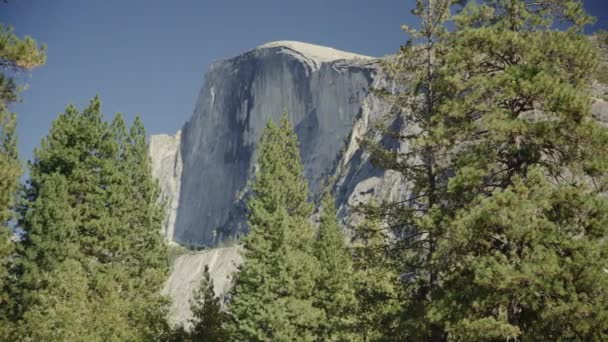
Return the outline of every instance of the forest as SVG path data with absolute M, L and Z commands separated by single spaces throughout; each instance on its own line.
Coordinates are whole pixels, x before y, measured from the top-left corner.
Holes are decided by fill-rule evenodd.
M 311 196 L 302 165 L 299 140 L 286 112 L 278 122 L 269 121 L 257 146 L 257 159 L 247 204 L 248 234 L 239 240 L 243 261 L 234 275 L 227 297 L 217 297 L 208 268 L 189 305 L 194 316 L 183 324 L 173 325 L 167 319 L 170 298 L 160 293 L 170 271 L 170 248 L 160 232 L 166 216 L 166 204 L 159 200 L 160 188 L 152 173 L 146 129 L 140 117 L 129 124 L 120 113 L 109 118 L 102 113 L 101 95 L 93 97 L 84 109 L 70 104 L 58 115 L 28 162 L 21 160 L 17 151 L 17 114 L 11 112 L 11 104 L 28 98 L 15 74 L 33 71 L 46 62 L 46 47 L 29 37 L 19 38 L 9 26 L 0 26 L 0 307 L 0 341 L 554 341 L 607 341 L 608 333 L 608 127 L 591 114 L 594 101 L 606 101 L 608 78 L 608 33 L 587 34 L 585 28 L 595 21 L 579 0 L 416 0 L 412 12 L 419 21 L 402 27 L 409 38 L 380 64 L 395 86 L 372 90 L 390 109 L 359 142 L 376 167 L 398 173 L 411 184 L 411 196 L 404 201 L 368 201 L 353 208 L 359 224 L 345 228 L 339 219 L 331 184 L 327 184 L 321 196 Z

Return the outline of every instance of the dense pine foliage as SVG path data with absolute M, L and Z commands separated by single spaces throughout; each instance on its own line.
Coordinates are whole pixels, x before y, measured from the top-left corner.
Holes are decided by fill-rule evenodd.
M 15 80 L 16 74 L 26 72 L 44 64 L 46 58 L 44 46 L 40 47 L 32 38 L 28 37 L 21 39 L 14 34 L 12 28 L 0 24 L 0 340 L 6 339 L 10 325 L 6 319 L 9 308 L 13 300 L 7 288 L 11 286 L 12 278 L 8 272 L 11 267 L 12 255 L 15 249 L 9 222 L 15 219 L 14 210 L 22 168 L 18 157 L 16 127 L 17 123 L 16 114 L 9 111 L 9 105 L 19 100 L 19 94 L 22 89 Z
M 165 244 L 160 233 L 164 210 L 158 202 L 158 188 L 151 174 L 145 131 L 138 118 L 128 131 L 121 116 L 117 115 L 111 123 L 104 122 L 98 98 L 94 98 L 86 109 L 79 111 L 71 105 L 54 121 L 50 132 L 35 152 L 34 160 L 30 164 L 29 177 L 20 209 L 21 217 L 20 226 L 24 233 L 15 257 L 17 282 L 13 289 L 18 302 L 13 312 L 16 320 L 16 338 L 24 340 L 98 340 L 102 341 L 149 340 L 164 334 L 167 329 L 165 318 L 165 299 L 158 294 L 168 271 Z
M 19 90 L 10 73 L 29 70 L 46 62 L 44 50 L 30 38 L 18 39 L 10 29 L 0 26 L 0 331 L 0 341 L 315 341 L 605 341 L 608 337 L 608 129 L 591 116 L 592 86 L 606 79 L 605 33 L 589 38 L 582 31 L 591 21 L 579 0 L 416 0 L 413 12 L 420 22 L 403 27 L 410 39 L 395 55 L 383 60 L 382 67 L 391 88 L 373 90 L 391 109 L 360 142 L 375 166 L 401 174 L 409 194 L 398 201 L 371 200 L 355 209 L 360 218 L 354 228 L 341 225 L 330 189 L 315 203 L 304 177 L 298 139 L 286 113 L 277 124 L 269 121 L 255 152 L 257 161 L 248 196 L 248 234 L 241 242 L 243 262 L 232 276 L 232 289 L 224 296 L 218 296 L 207 266 L 191 301 L 192 318 L 183 326 L 171 327 L 167 320 L 168 300 L 159 293 L 168 276 L 167 247 L 160 230 L 165 216 L 156 181 L 152 177 L 144 126 L 138 117 L 129 128 L 120 114 L 106 122 L 97 96 L 82 111 L 70 105 L 56 118 L 29 165 L 26 183 L 18 197 L 21 168 L 16 149 L 15 118 L 7 106 L 18 99 Z
M 314 332 L 318 327 L 322 311 L 314 305 L 315 283 L 318 276 L 318 263 L 313 254 L 314 232 L 308 220 L 313 208 L 307 201 L 308 188 L 303 176 L 297 138 L 285 114 L 278 125 L 269 121 L 258 148 L 258 167 L 252 188 L 254 197 L 249 201 L 249 222 L 251 230 L 244 242 L 244 261 L 234 279 L 229 308 L 233 321 L 230 326 L 233 338 L 244 341 L 315 341 Z
M 391 133 L 383 124 L 379 129 L 407 148 L 405 152 L 371 141 L 365 141 L 378 166 L 400 172 L 413 185 L 411 197 L 405 202 L 384 204 L 377 208 L 366 208 L 370 217 L 384 218 L 387 230 L 399 238 L 386 241 L 387 257 L 402 265 L 399 285 L 404 289 L 402 321 L 409 339 L 485 341 L 513 339 L 534 340 L 604 340 L 608 331 L 606 248 L 608 209 L 605 196 L 608 137 L 607 130 L 591 117 L 589 88 L 599 59 L 591 41 L 581 31 L 590 20 L 577 0 L 531 1 L 498 0 L 468 3 L 462 8 L 455 1 L 421 0 L 414 12 L 421 18 L 421 30 L 407 29 L 415 40 L 402 47 L 398 57 L 387 64 L 387 70 L 406 90 L 398 93 L 378 92 L 395 106 L 386 121 L 401 120 L 409 125 Z M 555 30 L 556 23 L 568 28 Z M 455 27 L 447 31 L 447 20 Z

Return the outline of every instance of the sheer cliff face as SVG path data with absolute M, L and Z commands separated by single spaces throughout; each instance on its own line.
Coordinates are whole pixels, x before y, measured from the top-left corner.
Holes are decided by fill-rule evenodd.
M 150 137 L 149 146 L 149 153 L 151 157 L 151 166 L 154 177 L 158 180 L 161 192 L 160 199 L 164 204 L 167 212 L 163 229 L 163 235 L 169 238 L 173 236 L 173 232 L 177 211 L 182 170 L 182 163 L 180 150 L 181 132 L 177 132 L 177 134 L 173 136 L 161 134 L 162 135 L 154 135 Z
M 191 120 L 184 126 L 183 134 L 151 136 L 150 143 L 153 173 L 161 185 L 161 199 L 167 204 L 168 216 L 164 230 L 168 239 L 184 244 L 215 246 L 221 239 L 245 232 L 244 197 L 247 193 L 246 184 L 255 166 L 255 146 L 267 121 L 275 120 L 287 110 L 299 136 L 306 175 L 314 192 L 318 192 L 324 181 L 331 177 L 340 217 L 347 223 L 355 223 L 360 219 L 348 209 L 371 198 L 393 200 L 399 200 L 409 196 L 409 184 L 396 172 L 379 170 L 371 165 L 368 154 L 359 147 L 358 138 L 369 134 L 374 120 L 388 111 L 387 105 L 369 93 L 369 88 L 394 88 L 370 58 L 312 45 L 292 42 L 277 42 L 264 45 L 237 57 L 215 63 L 209 69 Z M 199 282 L 205 265 L 209 265 L 216 292 L 222 296 L 230 287 L 230 276 L 242 259 L 236 246 L 186 254 L 177 259 L 163 291 L 174 300 L 169 314 L 172 322 L 185 322 L 191 314 L 187 304 L 193 289 Z M 594 97 L 593 116 L 608 126 L 608 86 L 595 84 L 592 91 Z M 395 122 L 395 128 L 409 130 L 407 123 Z M 406 144 L 391 146 L 397 150 L 408 149 Z M 385 139 L 377 134 L 374 139 Z
M 355 121 L 363 114 L 362 102 L 367 96 L 377 67 L 371 58 L 338 51 L 333 49 L 295 42 L 277 42 L 264 45 L 234 58 L 215 62 L 207 73 L 192 117 L 182 130 L 180 152 L 183 165 L 180 181 L 174 230 L 167 226 L 167 233 L 172 234 L 173 240 L 181 244 L 211 246 L 223 239 L 246 232 L 243 197 L 247 194 L 246 185 L 254 167 L 255 147 L 267 122 L 278 119 L 282 113 L 287 112 L 299 136 L 305 173 L 313 193 L 318 192 L 326 178 L 338 162 L 340 151 L 344 149 Z

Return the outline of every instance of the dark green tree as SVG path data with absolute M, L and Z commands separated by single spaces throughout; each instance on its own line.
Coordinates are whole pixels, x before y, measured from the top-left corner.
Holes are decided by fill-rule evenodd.
M 19 93 L 21 89 L 14 80 L 15 73 L 24 72 L 31 70 L 45 63 L 45 48 L 40 46 L 30 37 L 19 39 L 13 32 L 12 28 L 0 24 L 0 339 L 4 339 L 8 322 L 4 319 L 9 317 L 8 308 L 13 300 L 9 296 L 8 286 L 14 281 L 7 272 L 10 267 L 11 257 L 14 251 L 13 235 L 9 226 L 9 221 L 14 219 L 14 206 L 21 173 L 21 166 L 18 158 L 16 128 L 16 115 L 10 112 L 8 105 L 13 102 L 19 100 Z
M 404 24 L 403 28 L 410 38 L 395 57 L 387 59 L 383 64 L 383 70 L 396 86 L 391 89 L 375 89 L 374 93 L 391 105 L 390 112 L 377 122 L 377 128 L 384 138 L 380 140 L 369 138 L 363 140 L 363 147 L 371 152 L 372 163 L 381 168 L 398 172 L 408 184 L 408 196 L 398 201 L 385 202 L 380 205 L 368 205 L 361 208 L 372 222 L 377 220 L 376 229 L 384 229 L 386 238 L 375 241 L 385 246 L 375 251 L 386 255 L 373 257 L 392 263 L 403 276 L 401 284 L 401 328 L 409 339 L 439 341 L 444 339 L 446 335 L 442 322 L 438 322 L 430 303 L 441 296 L 441 274 L 446 267 L 446 261 L 437 253 L 439 246 L 445 238 L 447 226 L 453 207 L 447 189 L 447 181 L 450 170 L 450 154 L 453 148 L 449 133 L 451 126 L 443 115 L 442 106 L 453 94 L 446 58 L 449 48 L 450 33 L 446 24 L 452 17 L 452 9 L 459 2 L 452 0 L 417 0 L 412 13 L 420 19 L 418 28 Z M 374 229 L 367 228 L 367 234 L 371 234 Z
M 161 231 L 161 223 L 164 217 L 164 209 L 159 200 L 159 186 L 152 176 L 145 129 L 139 117 L 136 117 L 128 132 L 121 114 L 117 114 L 111 124 L 112 135 L 117 143 L 117 166 L 120 177 L 113 180 L 115 185 L 109 197 L 111 216 L 120 221 L 121 233 L 116 247 L 129 278 L 129 289 L 134 293 L 131 298 L 133 310 L 132 319 L 149 328 L 148 335 L 153 336 L 165 333 L 167 328 L 165 319 L 167 300 L 159 295 L 168 273 L 167 250 Z
M 213 282 L 210 278 L 208 266 L 205 266 L 203 276 L 198 288 L 195 292 L 190 304 L 193 317 L 189 320 L 190 326 L 188 334 L 191 342 L 220 342 L 229 341 L 229 336 L 226 329 L 226 325 L 228 322 L 228 315 L 222 310 L 220 298 L 215 295 Z
M 352 243 L 355 293 L 358 304 L 355 311 L 355 330 L 356 340 L 363 341 L 403 341 L 407 335 L 401 326 L 400 318 L 403 311 L 403 291 L 400 281 L 400 267 L 392 251 L 394 237 L 390 235 L 380 220 L 371 215 L 354 228 L 354 235 Z M 365 213 L 369 215 L 372 207 L 376 207 L 375 211 L 381 211 L 375 203 L 368 203 Z
M 315 341 L 315 333 L 322 311 L 313 306 L 314 292 L 318 266 L 313 254 L 314 233 L 308 221 L 313 206 L 307 202 L 308 188 L 303 176 L 297 137 L 285 114 L 281 119 L 279 125 L 269 122 L 264 132 L 258 148 L 257 169 L 252 187 L 253 195 L 248 204 L 250 233 L 244 240 L 243 262 L 234 278 L 229 309 L 232 319 L 230 327 L 232 338 L 238 341 Z
M 442 246 L 442 254 L 459 263 L 444 281 L 451 290 L 438 305 L 442 310 L 441 317 L 450 321 L 448 331 L 453 339 L 474 340 L 496 340 L 518 336 L 526 340 L 605 340 L 607 335 L 608 300 L 606 293 L 608 275 L 605 271 L 608 204 L 605 197 L 608 160 L 608 133 L 591 117 L 589 87 L 598 64 L 597 50 L 581 30 L 591 19 L 584 11 L 581 1 L 570 0 L 530 1 L 495 0 L 469 4 L 455 19 L 456 27 L 448 64 L 453 73 L 455 96 L 445 104 L 446 117 L 451 118 L 459 150 L 453 164 L 455 176 L 450 180 L 450 191 L 462 204 L 450 226 L 450 243 Z M 556 31 L 557 22 L 563 29 Z
M 37 299 L 36 304 L 30 307 L 23 318 L 19 323 L 17 337 L 21 341 L 102 341 L 90 327 L 95 317 L 92 311 L 92 306 L 89 299 L 89 283 L 84 269 L 80 263 L 71 259 L 62 262 L 58 262 L 57 266 L 53 271 L 44 274 L 40 281 L 49 284 L 45 288 L 35 295 Z
M 422 14 L 422 42 L 407 44 L 387 70 L 406 91 L 397 94 L 381 93 L 413 128 L 411 132 L 400 130 L 386 135 L 398 142 L 399 149 L 381 149 L 377 143 L 368 143 L 379 166 L 399 171 L 414 187 L 406 205 L 384 204 L 372 217 L 382 219 L 394 237 L 389 250 L 402 273 L 405 332 L 413 339 L 483 341 L 519 338 L 526 340 L 602 340 L 606 338 L 606 222 L 608 210 L 605 201 L 608 133 L 590 115 L 589 85 L 598 65 L 597 51 L 581 29 L 591 19 L 584 13 L 581 1 L 567 0 L 529 1 L 525 0 L 488 0 L 479 2 L 471 1 L 453 17 L 453 32 L 447 32 L 441 22 L 450 12 L 436 18 L 438 1 L 419 1 L 414 14 Z M 439 25 L 433 36 L 428 34 L 426 22 Z M 412 59 L 411 51 L 421 51 Z
M 55 272 L 58 266 L 67 262 L 79 262 L 86 276 L 87 305 L 95 319 L 88 325 L 89 332 L 103 340 L 150 340 L 162 335 L 168 328 L 165 318 L 167 301 L 159 294 L 167 269 L 164 243 L 160 235 L 162 212 L 156 196 L 158 191 L 151 175 L 143 127 L 137 119 L 129 133 L 120 114 L 108 125 L 101 114 L 99 98 L 95 98 L 81 113 L 71 105 L 54 121 L 50 133 L 35 152 L 23 203 L 21 226 L 25 233 L 19 247 L 19 279 L 17 292 L 20 300 L 16 312 L 23 317 L 22 326 L 31 326 L 32 312 L 55 312 L 46 299 L 40 296 L 55 282 L 66 280 L 51 278 L 63 274 Z M 49 321 L 62 318 L 49 316 Z
M 357 337 L 354 332 L 355 318 L 354 314 L 357 308 L 357 303 L 355 295 L 355 284 L 352 263 L 352 257 L 350 249 L 346 246 L 345 236 L 341 229 L 336 216 L 336 210 L 333 197 L 327 192 L 322 199 L 319 228 L 314 246 L 314 253 L 319 263 L 319 272 L 315 292 L 315 307 L 322 309 L 324 316 L 319 325 L 318 340 L 323 341 L 354 341 Z

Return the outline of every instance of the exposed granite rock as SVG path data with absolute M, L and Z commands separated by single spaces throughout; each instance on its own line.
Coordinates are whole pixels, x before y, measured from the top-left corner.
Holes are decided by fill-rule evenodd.
M 189 302 L 194 292 L 198 287 L 202 278 L 204 267 L 208 265 L 211 278 L 214 284 L 214 289 L 217 295 L 223 298 L 228 291 L 231 283 L 230 277 L 237 267 L 241 260 L 240 251 L 239 247 L 225 247 L 187 254 L 182 255 L 177 258 L 172 266 L 171 274 L 164 287 L 163 294 L 167 295 L 173 300 L 169 312 L 169 320 L 171 324 L 186 323 L 191 316 L 190 306 Z
M 179 130 L 174 136 L 166 135 L 151 135 L 149 142 L 149 153 L 151 157 L 152 174 L 158 181 L 161 189 L 160 200 L 166 205 L 167 215 L 163 228 L 163 233 L 171 242 L 172 239 L 177 211 L 182 171 L 182 164 L 180 148 L 181 134 Z
M 236 57 L 214 63 L 207 73 L 192 118 L 176 136 L 152 136 L 150 142 L 153 171 L 162 188 L 161 198 L 168 203 L 169 215 L 164 229 L 168 239 L 186 245 L 213 246 L 223 239 L 245 232 L 244 207 L 247 181 L 251 176 L 255 160 L 255 145 L 267 121 L 276 120 L 284 111 L 288 112 L 299 136 L 305 172 L 313 193 L 317 193 L 328 178 L 332 178 L 339 214 L 345 225 L 357 224 L 358 218 L 351 213 L 352 207 L 371 198 L 401 200 L 409 196 L 408 184 L 398 173 L 376 169 L 369 161 L 369 155 L 360 148 L 358 139 L 371 133 L 372 122 L 388 111 L 387 105 L 368 92 L 371 87 L 392 89 L 393 85 L 384 76 L 373 59 L 328 48 L 293 42 L 274 42 L 262 46 Z M 237 247 L 213 249 L 181 256 L 176 261 L 164 290 L 173 300 L 170 316 L 172 322 L 185 322 L 190 315 L 188 300 L 201 279 L 203 267 L 208 264 L 218 294 L 225 295 L 230 285 L 229 277 L 241 259 Z M 593 117 L 608 125 L 608 87 L 595 83 L 593 90 L 595 101 L 592 107 Z M 408 130 L 407 123 L 395 122 L 396 128 Z M 399 150 L 408 149 L 405 144 L 392 146 Z M 375 135 L 373 139 L 385 139 Z
M 227 237 L 233 237 L 246 232 L 244 202 L 247 182 L 251 175 L 254 164 L 255 147 L 267 122 L 278 118 L 287 111 L 300 140 L 304 171 L 313 193 L 317 193 L 334 166 L 356 120 L 363 111 L 361 103 L 366 98 L 377 67 L 372 58 L 339 51 L 334 49 L 296 42 L 276 42 L 264 45 L 236 57 L 214 63 L 207 73 L 192 117 L 182 130 L 181 152 L 183 167 L 173 240 L 181 244 L 196 246 L 213 246 Z

